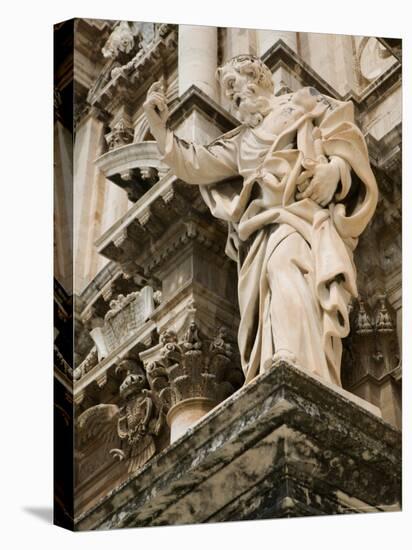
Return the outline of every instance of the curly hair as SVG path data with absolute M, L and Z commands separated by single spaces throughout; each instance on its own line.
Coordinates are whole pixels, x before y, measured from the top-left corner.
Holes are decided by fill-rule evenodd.
M 274 92 L 274 85 L 272 79 L 272 74 L 268 67 L 263 63 L 259 57 L 247 54 L 242 54 L 234 57 L 216 70 L 216 78 L 220 83 L 222 76 L 230 67 L 240 74 L 251 74 L 254 82 L 260 86 Z

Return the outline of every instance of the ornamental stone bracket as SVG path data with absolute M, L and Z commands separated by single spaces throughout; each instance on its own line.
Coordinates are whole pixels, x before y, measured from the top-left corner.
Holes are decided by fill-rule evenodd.
M 372 106 L 381 101 L 385 94 L 400 82 L 402 67 L 398 57 L 394 54 L 396 62 L 385 71 L 360 93 L 353 90 L 342 96 L 280 38 L 262 57 L 262 61 L 269 67 L 274 76 L 277 94 L 289 93 L 305 86 L 312 86 L 322 93 L 344 101 L 353 101 L 356 108 L 361 114 L 368 111 Z
M 115 489 L 88 511 L 75 519 L 76 530 L 184 524 L 287 517 L 293 517 L 401 510 L 401 433 L 374 415 L 372 406 L 342 390 L 338 391 L 283 360 L 279 362 L 232 395 L 191 428 L 173 444 L 155 457 L 121 486 Z
M 167 414 L 167 420 L 170 427 L 172 443 L 182 435 L 185 431 L 242 385 L 244 378 L 241 369 L 236 347 L 230 340 L 228 331 L 222 326 L 213 339 L 207 338 L 200 330 L 196 322 L 192 320 L 181 338 L 172 330 L 167 330 L 160 335 L 160 344 L 140 354 L 140 358 L 143 362 L 151 389 L 157 396 Z
M 129 144 L 125 141 L 120 147 L 112 148 L 95 161 L 97 166 L 110 181 L 124 189 L 128 194 L 129 198 L 132 202 L 136 202 L 151 187 L 168 172 L 168 167 L 159 160 L 159 153 L 155 141 L 147 141 Z M 113 132 L 106 137 L 111 141 Z M 133 139 L 130 135 L 129 142 Z

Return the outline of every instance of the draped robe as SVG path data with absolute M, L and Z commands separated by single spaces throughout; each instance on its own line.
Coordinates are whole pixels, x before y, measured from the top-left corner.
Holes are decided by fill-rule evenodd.
M 274 352 L 291 353 L 302 367 L 340 386 L 341 338 L 349 334 L 348 301 L 357 295 L 355 266 L 353 260 L 353 252 L 360 236 L 374 213 L 378 197 L 377 185 L 370 166 L 366 144 L 361 132 L 354 123 L 353 103 L 336 100 L 321 94 L 311 87 L 275 98 L 272 111 L 266 115 L 264 122 L 255 128 L 242 125 L 204 147 L 181 140 L 168 129 L 163 159 L 180 179 L 187 183 L 199 185 L 202 196 L 214 216 L 228 222 L 229 230 L 226 253 L 238 263 L 238 294 L 241 319 L 238 336 L 240 355 L 247 382 L 270 366 Z M 304 173 L 319 161 L 327 162 L 332 159 L 339 166 L 340 182 L 331 203 L 325 208 L 310 198 L 298 200 L 296 194 Z M 351 174 L 356 173 L 356 187 Z

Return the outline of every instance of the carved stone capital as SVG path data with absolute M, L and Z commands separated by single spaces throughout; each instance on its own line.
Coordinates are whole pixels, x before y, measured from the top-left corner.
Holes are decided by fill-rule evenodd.
M 160 337 L 159 345 L 141 354 L 141 358 L 144 363 L 150 387 L 156 392 L 165 410 L 168 414 L 168 420 L 171 430 L 172 441 L 212 408 L 230 395 L 241 386 L 243 379 L 235 349 L 228 337 L 226 329 L 222 327 L 214 338 L 207 338 L 200 330 L 196 322 L 192 321 L 181 338 L 172 330 L 165 331 Z M 157 357 L 152 359 L 153 354 Z

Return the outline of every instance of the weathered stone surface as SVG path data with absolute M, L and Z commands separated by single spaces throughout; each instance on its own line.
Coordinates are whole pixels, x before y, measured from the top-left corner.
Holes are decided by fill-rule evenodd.
M 392 510 L 399 510 L 401 506 L 401 486 L 400 482 L 401 446 L 400 433 L 361 405 L 317 380 L 291 365 L 282 362 L 242 388 L 213 410 L 176 442 L 154 458 L 139 472 L 76 520 L 76 530 L 180 524 L 221 521 Z

